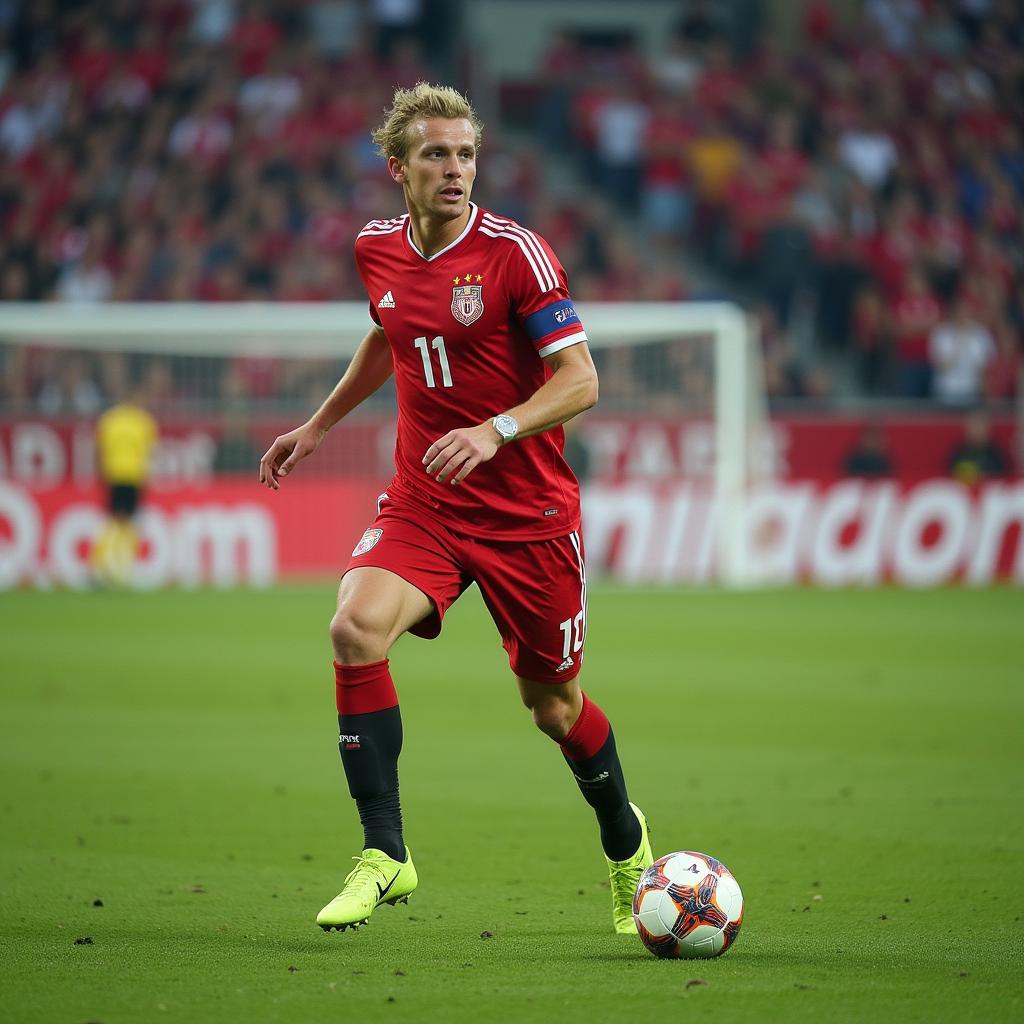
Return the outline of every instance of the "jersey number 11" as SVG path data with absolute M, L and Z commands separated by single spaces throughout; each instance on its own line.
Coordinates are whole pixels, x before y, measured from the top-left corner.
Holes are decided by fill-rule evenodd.
M 441 370 L 442 387 L 452 387 L 452 380 L 450 368 L 445 348 L 443 336 L 435 336 L 428 346 L 428 339 L 424 337 L 416 338 L 414 342 L 421 355 L 427 388 L 433 388 L 437 387 L 431 358 L 430 347 L 437 352 Z

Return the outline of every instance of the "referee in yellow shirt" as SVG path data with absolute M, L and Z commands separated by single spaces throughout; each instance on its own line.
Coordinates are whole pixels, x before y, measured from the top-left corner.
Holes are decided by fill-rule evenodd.
M 107 489 L 108 503 L 108 518 L 96 541 L 92 555 L 92 563 L 97 582 L 122 586 L 129 583 L 138 548 L 138 539 L 133 522 L 149 473 L 158 431 L 156 421 L 140 404 L 130 399 L 115 405 L 102 414 L 97 425 L 96 438 L 100 476 Z

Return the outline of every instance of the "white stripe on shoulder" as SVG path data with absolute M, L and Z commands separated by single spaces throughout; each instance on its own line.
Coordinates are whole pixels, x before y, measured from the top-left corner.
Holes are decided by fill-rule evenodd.
M 549 284 L 547 290 L 557 288 L 558 284 L 557 276 L 546 254 L 532 233 L 515 224 L 505 230 L 511 234 L 522 238 L 534 253 L 542 272 Z
M 522 239 L 502 231 L 494 231 L 481 224 L 479 231 L 489 237 L 507 240 L 519 246 L 525 258 L 533 271 L 540 290 L 542 294 L 550 289 L 537 264 L 534 257 Z
M 388 219 L 372 219 L 363 227 L 388 226 L 404 223 L 408 216 L 407 214 Z
M 357 236 L 357 237 L 368 234 L 386 234 L 402 228 L 408 218 L 408 214 L 387 220 L 373 219 L 366 223 Z
M 557 339 L 542 348 L 538 350 L 538 356 L 545 357 L 555 353 L 564 349 L 588 340 L 585 331 L 580 331 L 571 335 Z
M 492 214 L 485 214 L 485 218 L 489 218 L 492 227 L 501 228 L 522 234 L 530 243 L 533 249 L 554 272 L 554 269 L 541 242 L 535 233 L 516 222 L 507 218 L 499 218 Z
M 525 229 L 514 223 L 508 223 L 500 226 L 493 224 L 487 225 L 497 238 L 515 239 L 526 256 L 538 277 L 542 292 L 549 292 L 558 286 L 558 279 L 547 255 Z M 483 230 L 482 223 L 479 230 Z
M 398 224 L 393 226 L 383 227 L 366 227 L 360 231 L 357 237 L 378 236 L 391 234 L 402 230 L 403 224 Z
M 547 287 L 542 287 L 542 292 L 558 287 L 558 277 L 554 267 L 543 246 L 535 234 L 513 221 L 495 218 L 489 214 L 485 214 L 483 222 L 494 228 L 514 236 L 522 238 L 533 253 L 536 259 L 542 275 L 548 283 Z

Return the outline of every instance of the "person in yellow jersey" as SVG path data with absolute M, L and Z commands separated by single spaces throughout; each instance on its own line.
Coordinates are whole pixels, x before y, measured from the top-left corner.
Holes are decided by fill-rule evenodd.
M 92 556 L 94 576 L 98 583 L 124 586 L 129 583 L 138 548 L 138 540 L 134 520 L 149 473 L 158 433 L 156 420 L 133 396 L 110 407 L 98 420 L 96 434 L 99 473 L 107 491 L 108 517 L 94 545 Z

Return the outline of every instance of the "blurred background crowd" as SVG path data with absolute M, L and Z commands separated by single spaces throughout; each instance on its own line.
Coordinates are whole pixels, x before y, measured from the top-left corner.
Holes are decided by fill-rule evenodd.
M 565 265 L 580 300 L 666 300 L 725 296 L 757 312 L 769 395 L 775 402 L 882 396 L 963 408 L 1014 400 L 1024 349 L 1024 15 L 1017 0 L 805 0 L 789 38 L 780 38 L 758 0 L 672 2 L 672 27 L 655 49 L 628 31 L 565 30 L 552 36 L 529 76 L 492 77 L 463 30 L 468 0 L 111 0 L 105 3 L 0 0 L 0 300 L 69 302 L 364 299 L 351 256 L 353 236 L 367 219 L 402 213 L 402 200 L 368 139 L 396 85 L 441 79 L 469 89 L 488 123 L 475 199 L 547 236 Z M 174 360 L 7 347 L 0 398 L 6 408 L 93 414 L 131 377 L 144 379 L 151 404 L 183 390 Z M 320 400 L 338 366 L 281 359 L 234 359 L 211 366 L 201 385 L 241 404 L 288 395 Z M 605 359 L 610 392 L 644 388 L 628 352 Z

